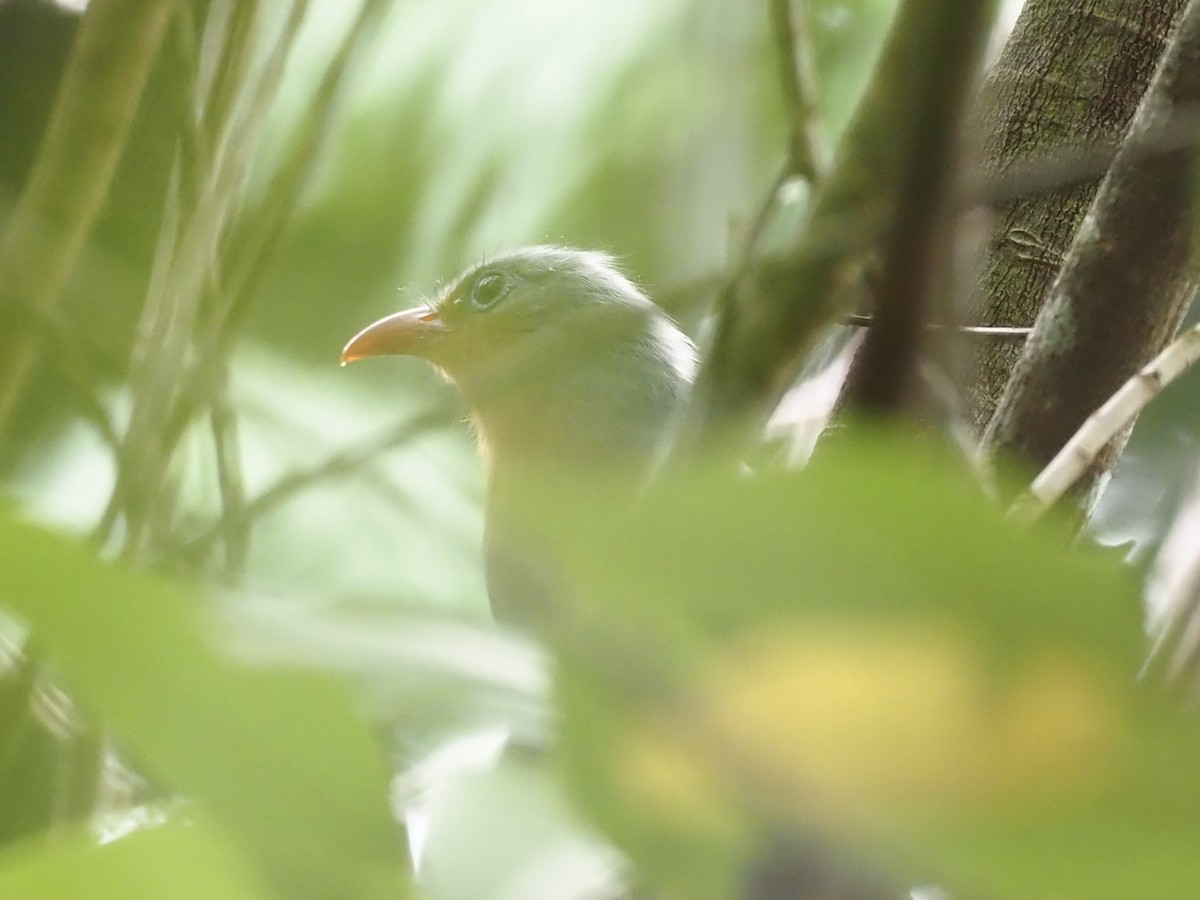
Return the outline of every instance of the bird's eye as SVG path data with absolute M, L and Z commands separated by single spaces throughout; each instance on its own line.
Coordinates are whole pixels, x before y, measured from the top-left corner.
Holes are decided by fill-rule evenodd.
M 476 280 L 471 288 L 470 299 L 472 304 L 476 309 L 483 310 L 489 309 L 502 299 L 508 291 L 510 286 L 509 279 L 503 274 L 492 272 L 483 275 Z

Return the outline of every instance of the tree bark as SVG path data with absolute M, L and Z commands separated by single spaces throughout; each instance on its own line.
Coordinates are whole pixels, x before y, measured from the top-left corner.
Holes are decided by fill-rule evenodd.
M 1034 159 L 1070 167 L 1073 157 L 1080 159 L 1080 178 L 1074 184 L 1008 201 L 994 210 L 993 225 L 967 307 L 968 320 L 990 326 L 1032 326 L 1073 238 L 1096 191 L 1102 172 L 1088 174 L 1082 161 L 1095 155 L 1096 146 L 1115 148 L 1125 132 L 1161 56 L 1184 0 L 1028 0 L 1011 36 L 989 76 L 980 98 L 985 173 L 1000 179 Z M 989 422 L 1021 351 L 1020 344 L 982 342 L 974 364 L 970 403 L 975 426 L 981 433 Z
M 799 361 L 820 329 L 836 318 L 853 295 L 846 287 L 855 281 L 863 256 L 878 248 L 898 224 L 914 174 L 930 164 L 923 154 L 943 136 L 940 110 L 928 119 L 931 96 L 953 104 L 957 91 L 975 77 L 979 60 L 973 52 L 991 28 L 993 0 L 905 0 L 899 6 L 870 83 L 837 150 L 832 170 L 819 188 L 801 235 L 786 255 L 765 261 L 737 278 L 723 293 L 721 315 L 674 448 L 677 456 L 685 459 L 700 450 L 740 450 L 745 440 L 758 433 L 792 381 Z M 922 129 L 936 129 L 932 137 Z
M 1136 115 L 1131 130 L 1089 210 L 984 438 L 989 452 L 1014 452 L 1039 467 L 1046 465 L 1084 421 L 1175 334 L 1200 281 L 1200 247 L 1195 216 L 1196 152 L 1194 139 L 1165 146 L 1160 136 L 1181 121 L 1189 121 L 1200 104 L 1200 0 L 1190 0 L 1179 28 Z M 1115 441 L 1089 473 L 1091 483 L 1113 463 L 1121 441 Z

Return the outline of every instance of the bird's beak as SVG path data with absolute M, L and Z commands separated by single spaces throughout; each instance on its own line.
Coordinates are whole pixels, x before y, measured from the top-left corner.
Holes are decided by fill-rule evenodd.
M 426 305 L 392 314 L 369 325 L 353 337 L 343 348 L 340 361 L 343 365 L 365 358 L 384 355 L 410 355 L 423 356 L 427 354 L 430 342 L 448 330 L 437 311 Z

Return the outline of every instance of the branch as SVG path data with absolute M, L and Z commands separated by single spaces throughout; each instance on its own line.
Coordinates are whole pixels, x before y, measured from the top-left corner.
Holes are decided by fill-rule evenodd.
M 961 128 L 994 17 L 994 7 L 981 3 L 967 5 L 942 33 L 933 35 L 926 50 L 938 63 L 939 73 L 921 85 L 926 98 L 913 111 L 911 149 L 897 188 L 896 207 L 883 237 L 879 273 L 872 281 L 873 323 L 853 361 L 841 398 L 848 411 L 884 416 L 912 412 L 922 404 L 917 377 L 923 324 L 936 309 L 946 310 L 953 281 L 954 228 L 958 215 Z
M 789 128 L 789 139 L 786 172 L 803 178 L 812 186 L 820 181 L 827 167 L 826 154 L 819 132 L 815 80 L 815 72 L 806 30 L 803 26 L 806 20 L 807 0 L 799 0 L 798 5 L 802 8 L 800 26 L 793 17 L 791 0 L 768 0 L 769 19 Z
M 674 445 L 676 456 L 694 456 L 701 448 L 740 443 L 747 435 L 757 432 L 790 382 L 797 363 L 819 329 L 843 311 L 846 283 L 853 280 L 862 258 L 895 221 L 900 192 L 914 167 L 923 164 L 916 154 L 926 145 L 915 124 L 922 121 L 919 111 L 962 60 L 974 59 L 970 47 L 964 48 L 962 37 L 985 31 L 993 2 L 962 3 L 957 0 L 905 0 L 897 13 L 872 80 L 838 151 L 834 166 L 816 196 L 803 233 L 788 254 L 779 261 L 763 261 L 728 288 L 724 308 Z
M 202 559 L 231 528 L 248 529 L 256 521 L 300 493 L 323 482 L 353 474 L 371 463 L 380 455 L 429 431 L 452 424 L 457 418 L 450 410 L 440 407 L 416 414 L 372 439 L 357 443 L 328 457 L 322 462 L 308 469 L 283 476 L 273 485 L 232 513 L 227 509 L 213 525 L 186 543 L 182 549 L 184 555 L 194 559 Z
M 1032 524 L 1060 499 L 1097 461 L 1104 448 L 1117 436 L 1130 426 L 1143 409 L 1173 381 L 1200 359 L 1200 324 L 1185 332 L 1129 380 L 1087 420 L 1035 479 L 1027 491 L 1013 503 L 1008 516 L 1022 523 Z
M 221 505 L 220 524 L 225 560 L 224 567 L 226 578 L 231 584 L 237 582 L 244 573 L 249 547 L 250 533 L 244 513 L 246 502 L 239 437 L 238 418 L 229 400 L 228 370 L 226 367 L 221 385 L 212 401 L 210 413 L 210 423 L 216 463 L 216 471 Z

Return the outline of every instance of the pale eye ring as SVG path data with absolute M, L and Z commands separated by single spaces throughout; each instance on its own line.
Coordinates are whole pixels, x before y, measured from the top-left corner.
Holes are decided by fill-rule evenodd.
M 471 304 L 478 310 L 487 310 L 497 304 L 506 294 L 510 287 L 510 281 L 504 274 L 497 272 L 488 272 L 477 278 L 471 288 L 470 297 Z

